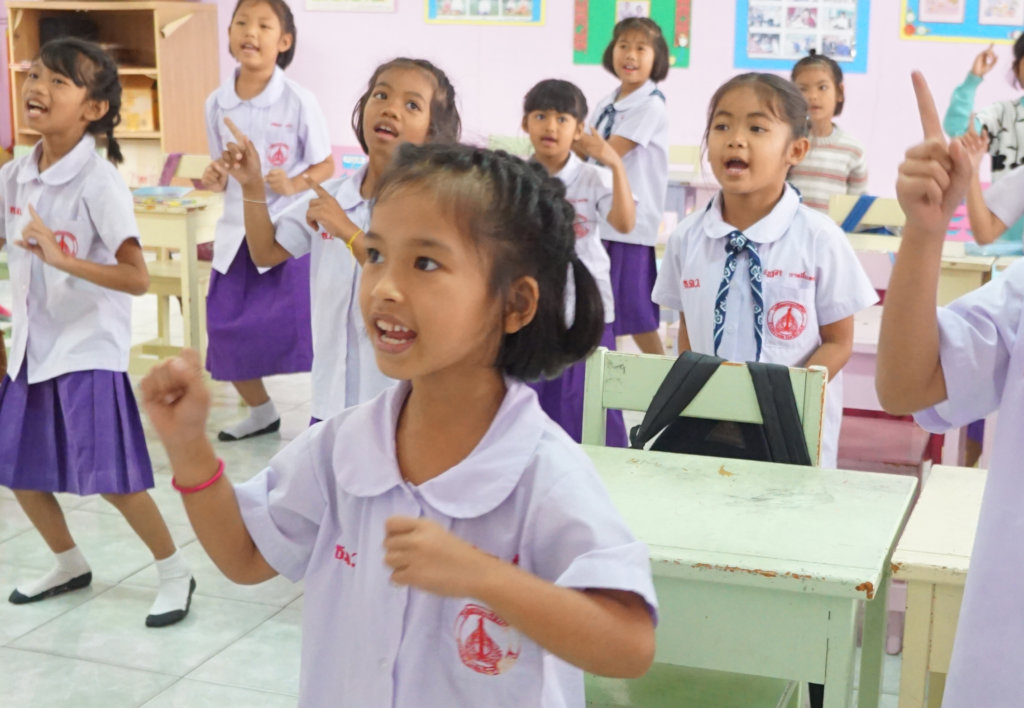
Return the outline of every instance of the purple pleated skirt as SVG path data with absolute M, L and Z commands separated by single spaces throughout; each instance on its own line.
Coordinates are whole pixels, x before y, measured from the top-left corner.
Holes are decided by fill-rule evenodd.
M 651 296 L 657 274 L 654 247 L 604 240 L 603 243 L 609 256 L 611 269 L 610 273 L 615 304 L 615 320 L 613 324 L 615 336 L 638 334 L 658 330 L 660 323 L 659 306 L 652 301 Z
M 206 366 L 213 379 L 221 381 L 241 381 L 279 374 L 311 371 L 312 357 L 309 270 L 309 255 L 283 262 L 261 275 L 251 260 L 247 243 L 243 241 L 227 273 L 212 272 L 207 301 L 207 321 L 208 343 Z
M 577 442 L 581 442 L 584 389 L 586 361 L 580 361 L 567 368 L 558 378 L 529 384 L 536 391 L 542 409 L 556 422 Z M 627 447 L 627 437 L 621 411 L 610 409 L 607 413 L 606 438 L 606 446 L 615 447 Z M 600 345 L 615 350 L 615 335 L 611 324 L 606 324 Z
M 154 486 L 153 472 L 138 409 L 127 373 L 103 370 L 73 372 L 42 382 L 28 385 L 26 367 L 22 366 L 18 379 L 5 378 L 0 383 L 0 485 L 14 489 L 72 493 L 82 495 L 105 493 L 123 494 L 146 490 Z

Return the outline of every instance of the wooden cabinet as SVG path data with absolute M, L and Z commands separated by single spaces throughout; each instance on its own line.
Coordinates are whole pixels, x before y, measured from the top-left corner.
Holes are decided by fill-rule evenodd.
M 10 80 L 15 146 L 30 146 L 38 140 L 38 134 L 24 127 L 20 94 L 30 63 L 48 32 L 64 30 L 71 25 L 79 32 L 88 31 L 117 61 L 126 98 L 134 99 L 122 105 L 122 124 L 115 134 L 118 140 L 143 141 L 142 147 L 158 147 L 161 153 L 207 153 L 207 145 L 203 107 L 205 99 L 219 84 L 217 9 L 214 4 L 180 1 L 111 1 L 73 2 L 36 0 L 8 2 Z M 130 102 L 137 112 L 152 104 L 152 115 L 127 115 Z

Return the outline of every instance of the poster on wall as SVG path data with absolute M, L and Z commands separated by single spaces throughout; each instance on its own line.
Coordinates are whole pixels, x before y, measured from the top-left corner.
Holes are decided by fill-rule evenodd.
M 426 21 L 432 23 L 463 24 L 530 25 L 540 25 L 544 23 L 544 8 L 545 0 L 426 0 Z
M 577 64 L 601 64 L 604 51 L 611 40 L 614 24 L 629 17 L 647 17 L 653 20 L 660 26 L 668 44 L 670 67 L 684 68 L 689 66 L 690 20 L 691 0 L 676 0 L 672 1 L 658 0 L 635 1 L 621 0 L 575 0 L 573 40 L 573 61 Z
M 306 0 L 305 9 L 316 11 L 363 12 L 394 12 L 396 0 Z
M 1024 0 L 902 0 L 901 38 L 936 41 L 967 41 L 1011 43 L 1020 35 L 1024 24 Z
M 764 70 L 787 70 L 812 49 L 837 61 L 845 72 L 862 73 L 867 70 L 867 39 L 869 12 L 869 0 L 737 0 L 734 58 L 735 67 Z

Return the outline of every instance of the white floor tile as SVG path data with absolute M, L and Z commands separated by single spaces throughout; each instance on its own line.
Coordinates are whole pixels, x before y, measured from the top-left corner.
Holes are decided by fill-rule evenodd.
M 38 602 L 21 605 L 10 604 L 7 599 L 12 590 L 22 583 L 30 581 L 42 575 L 40 569 L 9 565 L 0 563 L 0 624 L 0 645 L 4 645 L 40 627 L 50 621 L 91 600 L 113 586 L 97 581 L 85 588 Z M 0 677 L 4 670 L 0 667 Z
M 187 679 L 182 679 L 143 705 L 143 708 L 227 708 L 241 707 L 250 708 L 294 708 L 298 702 L 295 697 L 215 684 Z

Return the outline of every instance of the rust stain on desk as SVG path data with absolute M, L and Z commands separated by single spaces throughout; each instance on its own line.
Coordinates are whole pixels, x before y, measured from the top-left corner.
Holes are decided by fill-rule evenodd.
M 735 474 L 725 469 L 724 465 L 721 465 L 718 471 L 718 474 L 725 477 L 730 477 Z
M 705 563 L 696 563 L 692 567 L 705 570 L 722 570 L 728 572 L 732 572 L 752 574 L 770 578 L 778 577 L 777 571 L 772 571 L 757 569 L 752 569 L 735 566 L 715 566 Z
M 874 588 L 873 583 L 869 581 L 866 581 L 855 587 L 855 590 L 865 592 L 867 600 L 872 600 L 875 592 Z

